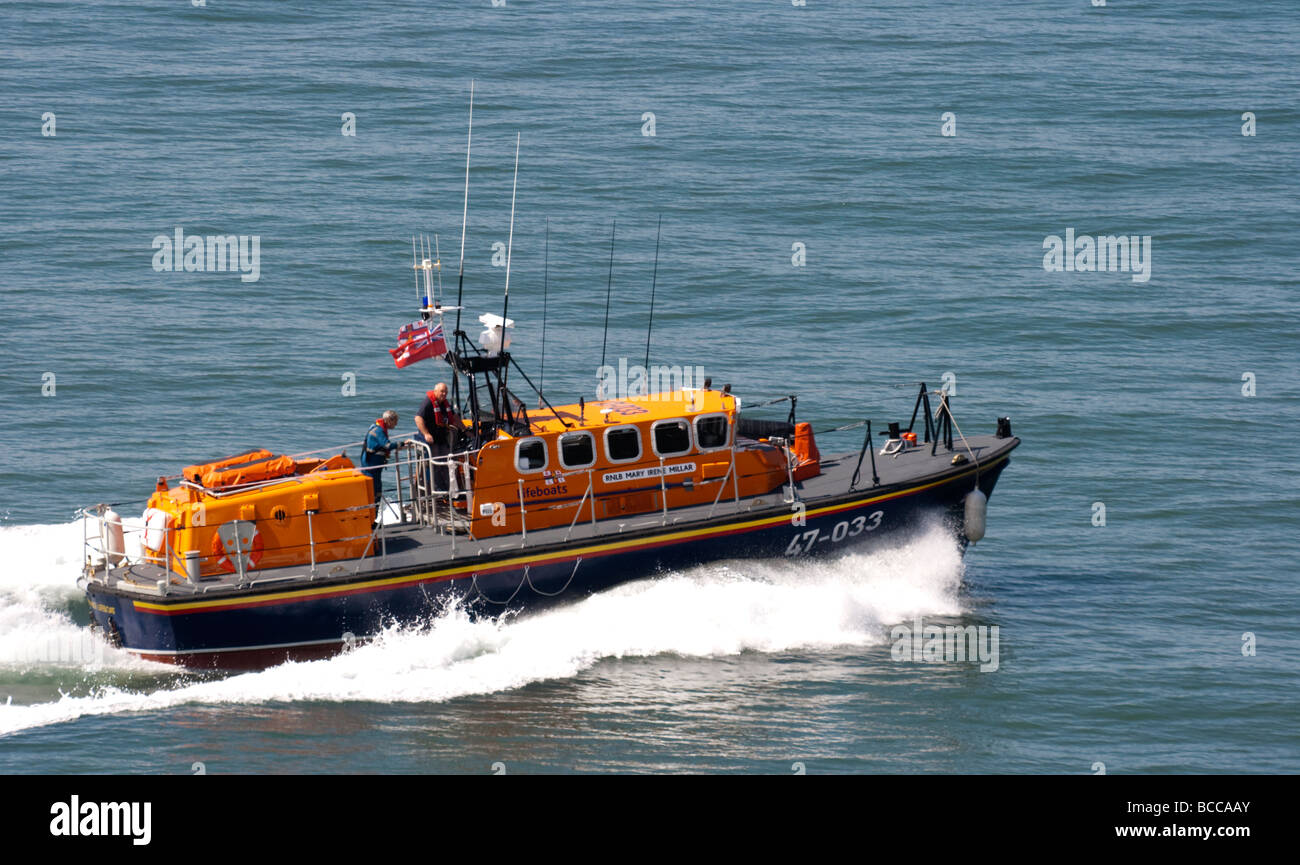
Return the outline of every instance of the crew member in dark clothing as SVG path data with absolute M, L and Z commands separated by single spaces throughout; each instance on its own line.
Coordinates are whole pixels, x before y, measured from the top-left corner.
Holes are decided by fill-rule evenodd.
M 398 415 L 395 411 L 389 410 L 373 423 L 368 431 L 362 448 L 361 463 L 362 469 L 372 477 L 374 488 L 374 499 L 377 504 L 381 497 L 383 468 L 388 461 L 390 450 L 395 445 L 388 439 L 388 431 L 395 428 L 398 422 Z
M 445 382 L 438 382 L 433 390 L 426 392 L 426 399 L 416 416 L 415 421 L 419 434 L 430 447 L 434 458 L 444 457 L 452 453 L 455 442 L 454 438 L 455 428 L 458 420 L 447 397 L 448 388 Z M 447 490 L 449 485 L 448 471 L 446 465 L 435 465 L 433 471 L 433 483 L 436 490 Z

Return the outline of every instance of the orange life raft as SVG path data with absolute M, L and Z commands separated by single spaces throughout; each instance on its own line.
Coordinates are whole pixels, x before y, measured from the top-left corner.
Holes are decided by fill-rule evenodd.
M 260 448 L 217 460 L 184 467 L 182 477 L 187 483 L 169 487 L 163 481 L 147 505 L 166 513 L 165 530 L 158 530 L 145 546 L 146 555 L 157 563 L 169 558 L 171 569 L 179 578 L 186 574 L 186 553 L 197 554 L 200 576 L 308 564 L 313 560 L 328 571 L 326 563 L 363 556 L 370 541 L 375 512 L 372 480 L 342 454 L 327 458 L 298 460 Z

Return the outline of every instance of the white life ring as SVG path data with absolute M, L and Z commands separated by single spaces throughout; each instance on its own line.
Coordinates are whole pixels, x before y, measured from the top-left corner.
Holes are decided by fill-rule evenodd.
M 169 528 L 170 514 L 163 510 L 155 508 L 149 508 L 144 511 L 143 518 L 145 526 L 142 544 L 145 548 L 156 551 L 163 548 L 166 538 L 166 533 Z

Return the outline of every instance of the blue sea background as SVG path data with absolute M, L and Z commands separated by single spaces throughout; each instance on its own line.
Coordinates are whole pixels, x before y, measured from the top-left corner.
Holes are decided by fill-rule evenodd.
M 1297 233 L 1300 229 L 1300 9 L 1294 2 L 831 2 L 642 2 L 172 3 L 12 2 L 0 12 L 0 772 L 372 772 L 738 772 L 1092 773 L 1300 772 L 1297 635 L 1300 474 L 1292 449 L 1300 388 Z M 447 302 L 456 298 L 470 80 L 476 90 L 464 280 L 468 324 L 501 307 L 506 273 L 491 260 L 509 234 L 515 133 L 521 136 L 510 284 L 516 358 L 539 381 L 546 284 L 545 390 L 554 401 L 591 397 L 600 360 L 612 223 L 617 219 L 608 356 L 643 362 L 652 277 L 656 288 L 651 362 L 698 366 L 752 402 L 797 391 L 800 416 L 821 431 L 865 418 L 906 421 L 917 381 L 955 383 L 954 410 L 964 432 L 988 432 L 1006 414 L 1023 440 L 990 503 L 989 535 L 960 561 L 950 538 L 930 530 L 901 550 L 866 552 L 792 571 L 782 562 L 735 561 L 671 575 L 541 616 L 494 624 L 447 617 L 429 631 L 397 630 L 348 657 L 216 680 L 193 680 L 109 651 L 92 661 L 51 659 L 52 648 L 89 646 L 78 576 L 81 504 L 144 499 L 158 474 L 252 445 L 293 452 L 356 441 L 384 408 L 410 418 L 443 367 L 427 362 L 398 371 L 386 351 L 414 310 L 410 236 L 438 233 Z M 892 660 L 890 629 L 915 621 L 999 626 L 1000 668 Z M 1065 233 L 1151 235 L 1151 275 L 1044 271 L 1044 239 Z M 184 232 L 259 236 L 260 274 L 155 272 L 153 239 Z M 821 436 L 823 452 L 857 450 L 860 430 Z

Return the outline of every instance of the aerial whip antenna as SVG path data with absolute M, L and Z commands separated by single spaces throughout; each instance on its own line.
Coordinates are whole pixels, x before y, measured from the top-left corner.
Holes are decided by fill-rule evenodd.
M 604 333 L 602 341 L 602 351 L 601 368 L 605 367 L 608 324 L 610 303 L 610 299 L 612 291 L 612 273 L 616 224 L 616 220 L 614 220 L 611 229 L 611 245 L 609 265 L 609 279 L 607 287 L 607 294 L 604 327 Z
M 437 278 L 438 292 L 439 299 L 441 300 L 443 293 L 441 278 L 441 272 L 440 251 L 438 243 L 438 234 L 435 232 L 435 266 L 438 276 Z
M 456 331 L 459 332 L 461 321 L 461 307 L 463 300 L 464 255 L 466 231 L 469 181 L 470 153 L 472 140 L 472 116 L 474 92 L 474 81 L 472 78 L 469 114 L 469 129 L 467 135 L 466 169 L 462 226 L 462 238 L 460 252 L 459 277 L 457 307 Z
M 544 374 L 547 307 L 549 250 L 549 216 L 546 221 L 544 264 L 544 284 L 543 307 L 542 338 L 538 395 L 541 400 L 544 389 Z
M 520 134 L 517 132 L 516 155 L 512 188 L 512 205 L 507 250 L 507 258 L 499 355 L 506 355 L 506 328 L 508 321 L 509 282 L 511 267 L 511 260 L 516 199 L 518 166 L 520 143 Z M 499 373 L 499 381 L 498 394 L 501 404 L 498 416 L 504 415 L 509 406 L 507 400 L 505 381 L 508 377 L 509 366 L 506 366 L 504 370 Z
M 416 238 L 413 234 L 412 239 L 413 273 L 415 280 L 415 284 L 417 291 L 417 302 L 421 302 L 422 299 L 420 287 L 419 266 L 416 251 Z
M 517 133 L 516 154 L 514 173 L 514 181 L 512 187 L 512 207 L 508 240 L 505 285 L 502 319 L 507 320 L 509 292 L 509 282 L 511 266 L 511 257 L 513 234 L 513 226 L 515 215 L 515 209 L 520 139 L 521 134 Z M 503 326 L 502 350 L 504 350 L 504 322 Z
M 652 278 L 652 291 L 650 301 L 649 323 L 647 329 L 647 336 L 645 362 L 644 367 L 647 371 L 648 376 L 649 365 L 651 333 L 653 321 L 655 290 L 657 282 L 657 268 L 659 253 L 660 238 L 662 219 L 662 213 L 659 217 L 656 238 L 655 263 Z

